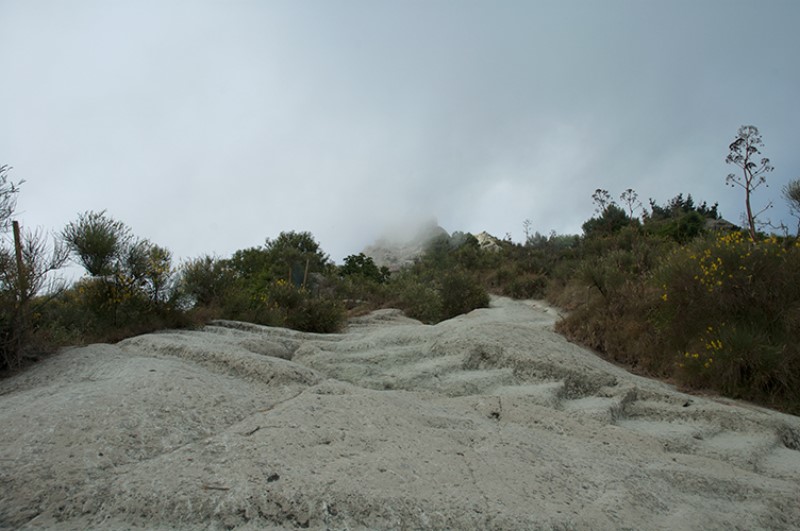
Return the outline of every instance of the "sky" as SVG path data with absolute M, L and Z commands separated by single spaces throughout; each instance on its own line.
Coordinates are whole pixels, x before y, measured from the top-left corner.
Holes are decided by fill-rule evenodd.
M 752 198 L 756 211 L 772 200 L 776 206 L 762 216 L 795 227 L 781 196 L 781 187 L 800 176 L 797 127 L 800 122 L 800 2 L 793 0 L 559 0 L 288 0 L 0 0 L 0 164 L 11 165 L 11 180 L 23 180 L 16 216 L 25 227 L 57 232 L 84 211 L 103 211 L 128 225 L 135 235 L 171 249 L 177 261 L 208 254 L 225 257 L 289 230 L 310 231 L 335 262 L 360 251 L 389 230 L 433 218 L 448 231 L 487 232 L 522 242 L 524 220 L 541 233 L 577 234 L 593 214 L 592 193 L 600 187 L 616 198 L 626 189 L 633 188 L 646 206 L 650 197 L 661 204 L 680 193 L 718 204 L 723 217 L 738 223 L 744 210 L 744 191 L 724 186 L 726 174 L 737 169 L 724 163 L 739 126 L 756 124 L 764 139 L 763 153 L 776 168 Z

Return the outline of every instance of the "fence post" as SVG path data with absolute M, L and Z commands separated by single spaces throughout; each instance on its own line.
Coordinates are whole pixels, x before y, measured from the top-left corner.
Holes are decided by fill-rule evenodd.
M 18 299 L 20 303 L 26 298 L 27 284 L 27 274 L 25 270 L 22 253 L 22 246 L 19 222 L 15 220 L 12 222 L 16 260 L 18 289 Z
M 27 280 L 27 274 L 23 260 L 22 243 L 20 232 L 20 227 L 18 221 L 12 221 L 17 271 L 17 304 L 13 334 L 13 354 L 6 353 L 7 363 L 10 366 L 18 366 L 26 329 Z

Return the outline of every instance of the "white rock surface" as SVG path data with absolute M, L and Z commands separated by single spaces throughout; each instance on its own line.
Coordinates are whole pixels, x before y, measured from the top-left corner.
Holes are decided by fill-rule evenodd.
M 800 520 L 800 419 L 734 401 L 683 395 L 666 385 L 629 374 L 551 332 L 556 313 L 543 304 L 497 298 L 491 307 L 430 327 L 386 309 L 354 321 L 345 334 L 323 336 L 224 321 L 203 330 L 149 334 L 116 344 L 70 349 L 17 376 L 0 382 L 0 527 L 6 529 L 582 529 L 796 529 Z
M 478 241 L 479 245 L 481 249 L 493 252 L 499 252 L 501 249 L 501 241 L 497 238 L 486 232 L 485 230 L 475 236 Z

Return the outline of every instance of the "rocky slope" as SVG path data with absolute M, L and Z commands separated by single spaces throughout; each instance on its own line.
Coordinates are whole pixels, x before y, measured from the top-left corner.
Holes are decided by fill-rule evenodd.
M 325 336 L 223 321 L 202 330 L 148 334 L 121 343 L 70 349 L 20 375 L 0 382 L 0 529 L 721 529 L 793 529 L 800 520 L 800 419 L 737 402 L 682 394 L 666 385 L 626 373 L 551 331 L 557 313 L 543 304 L 495 298 L 491 307 L 429 327 L 386 309 L 353 321 L 347 333 Z

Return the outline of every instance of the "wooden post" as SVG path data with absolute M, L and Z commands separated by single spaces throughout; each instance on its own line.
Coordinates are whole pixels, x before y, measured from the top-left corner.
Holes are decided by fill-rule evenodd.
M 18 292 L 18 299 L 21 303 L 26 298 L 27 292 L 27 273 L 25 269 L 22 253 L 22 244 L 20 232 L 20 227 L 18 221 L 12 221 L 12 222 L 17 270 Z
M 22 251 L 22 243 L 19 224 L 16 220 L 12 222 L 17 270 L 17 305 L 13 335 L 15 344 L 13 348 L 15 352 L 10 356 L 6 354 L 8 364 L 18 366 L 20 361 L 20 354 L 26 332 L 27 278 L 27 273 L 25 270 Z
M 307 282 L 308 272 L 309 270 L 310 258 L 307 258 L 305 266 L 303 281 L 302 288 L 305 289 Z

